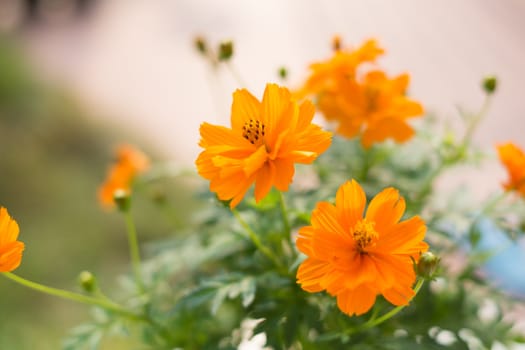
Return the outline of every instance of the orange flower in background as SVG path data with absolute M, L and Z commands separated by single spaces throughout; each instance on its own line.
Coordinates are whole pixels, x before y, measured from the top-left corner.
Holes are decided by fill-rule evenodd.
M 340 135 L 351 138 L 360 135 L 363 146 L 369 148 L 373 143 L 385 141 L 388 137 L 398 142 L 408 141 L 414 134 L 413 128 L 407 123 L 407 119 L 423 115 L 424 110 L 421 104 L 408 98 L 405 93 L 409 83 L 409 78 L 407 74 L 400 75 L 392 79 L 388 78 L 383 71 L 371 71 L 364 76 L 361 83 L 355 80 L 341 81 L 337 91 L 321 94 L 318 98 L 318 105 L 327 120 L 334 121 L 338 124 L 337 131 Z
M 22 253 L 24 249 L 24 243 L 17 241 L 19 233 L 19 227 L 16 221 L 11 218 L 6 208 L 0 207 L 0 272 L 10 272 L 17 268 L 21 264 Z
M 421 253 L 428 250 L 428 246 L 423 240 L 426 230 L 425 222 L 418 216 L 399 222 L 405 211 L 405 201 L 394 188 L 387 188 L 374 197 L 369 204 L 364 217 L 366 198 L 365 192 L 356 181 L 352 180 L 342 185 L 337 191 L 335 205 L 325 202 L 319 202 L 312 214 L 311 225 L 300 229 L 296 244 L 299 250 L 307 255 L 307 259 L 300 265 L 297 274 L 297 280 L 303 289 L 309 292 L 319 292 L 325 290 L 331 295 L 337 297 L 337 304 L 341 311 L 351 316 L 364 314 L 374 305 L 377 295 L 382 294 L 386 300 L 395 305 L 406 305 L 414 295 L 412 288 L 416 278 L 412 259 L 418 261 Z
M 503 184 L 504 188 L 509 191 L 515 190 L 525 197 L 525 152 L 511 142 L 497 146 L 500 160 L 506 168 L 509 175 L 508 181 Z
M 328 148 L 331 142 L 331 133 L 324 131 L 319 127 L 311 123 L 315 111 L 312 103 L 305 101 L 300 105 L 293 99 L 288 89 L 272 84 L 267 84 L 262 101 L 258 100 L 245 89 L 234 92 L 231 114 L 231 128 L 203 123 L 200 128 L 201 139 L 199 144 L 204 150 L 198 157 L 196 164 L 199 174 L 210 181 L 210 190 L 216 193 L 221 200 L 231 200 L 230 207 L 234 208 L 242 199 L 253 183 L 255 183 L 255 199 L 260 202 L 274 185 L 279 191 L 286 191 L 293 178 L 295 163 L 309 164 Z
M 310 65 L 311 74 L 302 88 L 297 94 L 302 97 L 309 95 L 314 95 L 321 94 L 325 92 L 331 92 L 338 89 L 338 86 L 341 80 L 354 79 L 358 66 L 365 62 L 373 62 L 376 58 L 384 53 L 384 49 L 380 48 L 375 40 L 368 40 L 362 46 L 355 50 L 340 50 L 341 45 L 339 37 L 335 37 L 333 43 L 335 51 L 334 55 L 328 61 L 317 62 Z
M 139 150 L 129 145 L 120 145 L 117 149 L 116 155 L 117 155 L 116 163 L 109 169 L 106 179 L 99 189 L 98 194 L 100 203 L 105 207 L 109 208 L 114 206 L 114 193 L 118 190 L 123 190 L 127 192 L 130 192 L 133 179 L 139 174 L 147 170 L 150 166 L 148 157 Z

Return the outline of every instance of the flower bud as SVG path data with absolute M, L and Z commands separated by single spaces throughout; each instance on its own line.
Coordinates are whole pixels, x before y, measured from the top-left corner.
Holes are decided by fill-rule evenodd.
M 113 195 L 114 201 L 118 208 L 121 212 L 128 212 L 131 206 L 131 200 L 129 191 L 125 189 L 118 189 L 116 190 L 115 190 Z
M 339 51 L 341 48 L 341 39 L 339 35 L 335 35 L 332 40 L 332 49 L 335 51 Z
M 78 278 L 78 282 L 83 290 L 88 293 L 92 293 L 97 290 L 97 282 L 95 277 L 91 272 L 87 271 L 83 271 L 79 274 Z
M 221 61 L 226 61 L 230 59 L 233 55 L 233 42 L 231 41 L 224 41 L 226 42 L 221 42 L 219 46 L 218 56 L 218 60 Z
M 278 71 L 279 77 L 282 79 L 286 79 L 288 75 L 288 72 L 286 68 L 284 67 L 280 67 Z
M 194 39 L 194 44 L 197 51 L 203 55 L 206 55 L 208 50 L 207 51 L 207 46 L 206 42 L 204 38 L 199 36 Z
M 490 95 L 494 93 L 497 87 L 497 78 L 494 76 L 487 76 L 489 77 L 485 77 L 482 83 L 482 86 L 485 92 Z
M 433 254 L 433 253 L 429 251 L 422 254 L 416 266 L 416 271 L 419 276 L 426 279 L 433 279 L 435 276 L 440 262 L 440 258 Z

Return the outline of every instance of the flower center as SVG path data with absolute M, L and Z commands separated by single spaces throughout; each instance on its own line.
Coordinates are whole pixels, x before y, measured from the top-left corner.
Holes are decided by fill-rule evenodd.
M 361 253 L 365 253 L 367 247 L 371 247 L 375 245 L 375 241 L 376 241 L 379 235 L 374 228 L 375 222 L 371 221 L 367 221 L 365 218 L 356 223 L 352 231 L 352 234 L 357 246 L 357 250 Z
M 261 145 L 263 142 L 263 138 L 265 134 L 265 125 L 258 120 L 251 119 L 245 123 L 242 129 L 243 131 L 242 136 L 246 139 L 251 143 L 255 145 Z
M 368 113 L 372 113 L 376 111 L 378 106 L 379 91 L 377 88 L 373 87 L 367 87 L 365 91 L 365 93 L 367 101 L 367 111 Z

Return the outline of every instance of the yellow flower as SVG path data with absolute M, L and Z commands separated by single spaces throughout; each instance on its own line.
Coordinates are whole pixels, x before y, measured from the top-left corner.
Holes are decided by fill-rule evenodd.
M 316 95 L 337 90 L 341 80 L 354 79 L 358 66 L 365 62 L 372 62 L 380 55 L 384 53 L 383 49 L 379 47 L 376 41 L 372 39 L 365 42 L 362 46 L 355 50 L 340 50 L 340 40 L 337 36 L 334 40 L 334 48 L 336 49 L 333 56 L 328 60 L 321 62 L 317 62 L 310 65 L 311 74 L 302 88 L 298 93 L 298 96 Z
M 381 71 L 371 71 L 365 75 L 362 82 L 354 80 L 344 80 L 339 82 L 338 89 L 331 92 L 326 92 L 318 96 L 318 107 L 327 119 L 338 123 L 337 133 L 348 138 L 360 135 L 363 146 L 368 148 L 374 143 L 383 141 L 389 137 L 400 143 L 408 140 L 415 134 L 413 129 L 405 120 L 423 114 L 423 108 L 420 103 L 410 99 L 405 95 L 409 82 L 409 76 L 405 74 L 390 79 Z
M 107 208 L 110 208 L 114 206 L 114 195 L 116 190 L 123 190 L 127 192 L 130 192 L 133 179 L 139 174 L 145 171 L 149 168 L 149 160 L 147 156 L 139 150 L 129 145 L 124 144 L 119 146 L 117 149 L 117 157 L 116 162 L 109 170 L 105 181 L 99 189 L 98 194 L 99 200 L 102 205 Z
M 19 227 L 16 221 L 11 218 L 6 208 L 0 207 L 0 272 L 10 272 L 17 268 L 21 264 L 22 253 L 24 249 L 24 243 L 17 241 L 19 233 Z
M 210 181 L 210 190 L 216 193 L 221 200 L 231 200 L 230 207 L 234 209 L 254 182 L 256 202 L 265 197 L 273 186 L 282 191 L 286 191 L 293 178 L 295 163 L 309 164 L 328 148 L 331 142 L 331 134 L 311 123 L 315 111 L 313 105 L 308 101 L 298 104 L 287 89 L 273 84 L 267 84 L 261 103 L 245 89 L 234 92 L 231 116 L 231 128 L 203 123 L 200 128 L 201 139 L 199 145 L 204 149 L 197 158 L 196 164 L 199 174 Z
M 514 190 L 516 191 L 525 197 L 525 152 L 511 142 L 497 146 L 500 160 L 503 163 L 507 170 L 509 177 L 508 181 L 503 184 L 504 188 L 509 191 Z
M 386 300 L 395 305 L 406 305 L 414 295 L 412 288 L 416 278 L 412 258 L 417 262 L 421 253 L 428 250 L 428 246 L 423 240 L 426 230 L 423 220 L 417 216 L 399 222 L 405 211 L 405 201 L 394 188 L 387 188 L 372 199 L 363 218 L 366 202 L 366 195 L 358 183 L 353 180 L 342 185 L 337 192 L 335 205 L 325 202 L 318 203 L 311 216 L 311 226 L 301 228 L 296 244 L 299 250 L 308 256 L 300 266 L 297 273 L 297 280 L 303 289 L 309 292 L 326 291 L 337 298 L 337 304 L 341 311 L 351 316 L 365 313 L 374 305 L 377 295 L 382 294 Z

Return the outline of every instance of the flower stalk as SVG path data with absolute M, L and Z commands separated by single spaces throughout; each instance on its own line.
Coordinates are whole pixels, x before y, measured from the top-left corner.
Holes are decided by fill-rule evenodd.
M 140 292 L 143 293 L 145 289 L 144 283 L 141 272 L 141 262 L 140 253 L 137 236 L 135 224 L 132 216 L 130 211 L 125 211 L 124 215 L 127 231 L 128 242 L 130 254 L 135 281 Z
M 244 229 L 248 235 L 248 236 L 252 242 L 260 252 L 273 262 L 275 266 L 282 270 L 287 270 L 283 265 L 271 251 L 271 250 L 264 246 L 259 237 L 251 228 L 236 209 L 233 209 L 232 212 L 235 217 L 239 223 Z
M 28 280 L 10 272 L 4 272 L 3 275 L 7 278 L 19 284 L 34 290 L 50 295 L 88 305 L 100 307 L 106 310 L 114 312 L 129 319 L 146 321 L 146 317 L 131 312 L 115 302 L 105 299 L 85 295 L 57 288 L 50 287 L 45 285 Z

